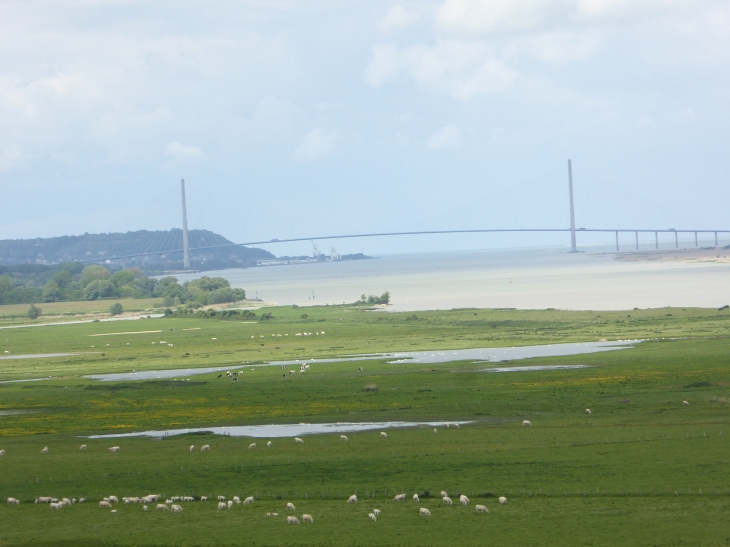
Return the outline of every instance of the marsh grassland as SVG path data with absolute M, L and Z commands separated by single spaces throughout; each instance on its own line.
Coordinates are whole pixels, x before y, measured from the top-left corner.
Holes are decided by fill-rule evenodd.
M 481 545 L 730 545 L 730 310 L 675 309 L 592 312 L 466 310 L 389 314 L 349 306 L 271 309 L 273 320 L 254 322 L 172 318 L 0 330 L 0 357 L 47 353 L 74 353 L 65 357 L 0 360 L 0 477 L 0 496 L 20 498 L 20 505 L 0 504 L 0 545 Z M 502 373 L 482 372 L 494 363 L 455 362 L 436 364 L 369 362 L 314 363 L 306 373 L 283 376 L 281 367 L 254 366 L 270 360 L 336 357 L 390 351 L 437 350 L 643 338 L 633 348 L 603 353 L 515 361 L 498 365 L 581 364 L 590 368 Z M 160 429 L 302 422 L 383 422 L 392 420 L 470 422 L 459 429 L 424 427 L 357 433 L 306 436 L 302 445 L 290 438 L 257 439 L 198 434 L 153 438 L 89 439 L 84 436 Z M 216 501 L 183 503 L 183 514 L 145 510 L 138 504 L 114 504 L 115 513 L 97 506 L 106 496 L 141 496 L 153 493 L 171 496 L 255 496 L 255 504 L 217 511 Z M 217 373 L 158 380 L 100 382 L 83 377 L 88 374 L 222 366 L 244 371 L 235 382 Z M 87 500 L 56 511 L 32 501 L 40 495 Z M 286 515 L 311 513 L 315 524 L 286 525 Z M 444 505 L 439 491 L 449 492 L 456 505 Z M 374 507 L 383 510 L 376 523 L 367 518 Z M 475 504 L 487 505 L 490 514 L 476 514 Z M 407 502 L 393 503 L 394 494 L 407 493 Z M 470 497 L 469 506 L 458 505 L 459 493 Z M 431 509 L 432 517 L 419 517 L 419 506 Z M 297 505 L 294 514 L 286 510 L 287 501 Z M 345 503 L 356 492 L 359 504 Z M 14 382 L 45 377 L 48 381 Z M 297 337 L 302 332 L 326 334 Z

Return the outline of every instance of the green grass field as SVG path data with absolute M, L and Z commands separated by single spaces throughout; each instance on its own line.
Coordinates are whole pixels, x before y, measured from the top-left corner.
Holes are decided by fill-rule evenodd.
M 78 353 L 70 357 L 0 360 L 0 381 L 53 376 L 48 381 L 0 383 L 0 492 L 21 499 L 20 506 L 0 504 L 0 545 L 730 545 L 730 368 L 730 312 L 689 308 L 608 312 L 460 310 L 391 315 L 353 307 L 281 308 L 270 309 L 275 318 L 262 324 L 173 318 L 1 330 L 0 356 L 45 353 Z M 507 346 L 604 340 L 647 339 L 629 350 L 499 364 L 584 364 L 591 368 L 532 372 L 484 373 L 485 363 L 389 364 L 383 360 L 313 364 L 308 372 L 282 378 L 281 368 L 250 366 L 271 359 L 330 357 L 372 352 Z M 289 438 L 257 439 L 200 434 L 155 438 L 87 439 L 85 435 L 187 427 L 310 422 L 378 422 L 391 420 L 470 422 L 459 429 L 422 427 L 358 433 L 306 436 L 303 446 Z M 140 496 L 152 493 L 170 496 L 255 496 L 255 504 L 218 511 L 215 502 L 185 502 L 183 514 L 143 511 L 140 505 L 115 505 L 116 514 L 97 506 L 103 496 Z M 223 366 L 246 370 L 235 383 L 214 373 L 153 381 L 95 382 L 82 374 Z M 32 501 L 39 496 L 85 498 L 89 501 L 56 511 Z M 286 502 L 295 503 L 297 516 L 312 514 L 315 524 L 286 525 Z M 439 491 L 447 490 L 456 503 L 449 507 L 441 502 Z M 376 507 L 383 511 L 376 523 L 366 517 Z M 323 332 L 324 336 L 294 337 L 297 332 Z M 477 515 L 474 505 L 485 504 L 491 513 Z M 393 503 L 394 494 L 408 493 L 407 502 Z M 429 507 L 432 517 L 419 517 L 418 507 Z M 459 493 L 471 498 L 467 507 L 458 504 Z M 358 504 L 345 503 L 353 492 L 361 498 Z M 197 450 L 210 443 L 210 453 Z

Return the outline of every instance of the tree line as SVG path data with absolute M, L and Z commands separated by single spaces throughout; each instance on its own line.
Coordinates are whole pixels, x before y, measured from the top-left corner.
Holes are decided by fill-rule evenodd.
M 114 272 L 101 265 L 86 265 L 75 262 L 67 262 L 56 266 L 28 265 L 0 267 L 0 304 L 11 304 L 129 298 L 163 298 L 163 306 L 176 306 L 184 304 L 192 308 L 213 304 L 232 302 L 245 299 L 245 290 L 231 287 L 227 280 L 219 277 L 204 277 L 181 284 L 177 278 L 169 276 L 158 279 L 147 277 L 139 268 L 130 268 Z

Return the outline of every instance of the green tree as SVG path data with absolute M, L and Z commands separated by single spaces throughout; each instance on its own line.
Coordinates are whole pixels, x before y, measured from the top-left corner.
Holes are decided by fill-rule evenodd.
M 308 319 L 308 314 L 305 313 L 301 315 L 301 319 L 306 320 Z
M 32 304 L 31 305 L 27 313 L 27 315 L 31 320 L 35 320 L 36 319 L 41 315 L 42 311 L 41 309 L 36 307 Z
M 81 286 L 85 287 L 94 281 L 104 280 L 109 277 L 110 273 L 108 269 L 100 265 L 91 265 L 85 267 L 81 275 Z
M 117 288 L 133 284 L 135 279 L 135 275 L 133 271 L 127 270 L 122 270 L 113 274 L 109 279 L 112 284 Z
M 73 281 L 72 275 L 69 271 L 64 269 L 57 272 L 53 275 L 49 281 L 49 283 L 54 283 L 61 289 L 66 289 L 70 287 Z
M 113 316 L 121 314 L 123 312 L 123 308 L 121 304 L 117 302 L 110 307 L 110 314 Z
M 49 281 L 43 288 L 43 302 L 55 302 L 63 300 L 63 294 L 61 288 L 57 283 L 53 281 Z
M 95 300 L 101 298 L 106 298 L 114 295 L 114 286 L 109 280 L 95 280 L 88 284 L 84 290 L 84 296 L 85 300 Z

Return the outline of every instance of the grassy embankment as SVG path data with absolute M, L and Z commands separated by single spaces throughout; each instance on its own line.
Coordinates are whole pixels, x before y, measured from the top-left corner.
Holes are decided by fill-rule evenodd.
M 0 495 L 22 498 L 20 507 L 0 505 L 0 545 L 100 544 L 141 545 L 303 544 L 454 545 L 625 545 L 726 545 L 730 532 L 727 519 L 730 506 L 728 329 L 729 312 L 691 309 L 591 312 L 461 310 L 412 314 L 379 314 L 353 308 L 273 308 L 274 320 L 262 324 L 176 319 L 166 319 L 5 330 L 0 335 L 0 350 L 20 353 L 101 351 L 68 358 L 0 361 L 0 380 L 57 375 L 53 381 L 0 384 L 0 447 L 8 452 L 0 461 Z M 598 340 L 602 339 L 675 338 L 645 342 L 632 349 L 589 355 L 532 360 L 529 364 L 589 364 L 593 369 L 484 374 L 485 365 L 464 362 L 434 365 L 381 362 L 316 364 L 305 374 L 283 378 L 278 367 L 248 370 L 234 383 L 212 374 L 168 381 L 101 383 L 82 378 L 80 374 L 149 369 L 233 365 L 269 359 L 320 357 L 374 351 L 438 349 Z M 353 434 L 345 444 L 337 435 L 306 436 L 304 446 L 289 439 L 273 439 L 273 448 L 246 449 L 251 439 L 196 435 L 155 439 L 81 440 L 78 435 L 132 430 L 240 424 L 390 420 L 473 420 L 459 430 L 425 428 Z M 138 505 L 120 506 L 114 515 L 90 502 L 57 511 L 30 503 L 38 495 L 75 497 L 132 496 L 153 492 L 171 495 L 256 495 L 256 504 L 218 513 L 214 503 L 186 503 L 183 515 L 143 512 Z M 287 500 L 314 516 L 315 525 L 288 526 L 282 521 Z M 444 507 L 437 495 L 441 489 L 470 496 L 470 507 Z M 409 495 L 431 493 L 420 503 L 433 511 L 431 519 L 422 519 Z M 394 492 L 408 492 L 409 502 L 392 504 Z M 374 506 L 384 511 L 376 524 L 366 518 Z M 294 337 L 293 333 L 325 330 L 326 336 Z M 474 503 L 487 504 L 490 515 L 475 515 Z M 343 501 L 355 491 L 362 499 L 356 506 Z M 163 332 L 102 336 L 92 335 L 151 330 Z M 493 495 L 507 495 L 509 503 L 500 507 Z M 207 442 L 212 452 L 187 451 Z M 123 447 L 117 454 L 106 451 L 113 443 Z M 532 420 L 534 428 L 522 428 L 522 419 Z M 279 518 L 265 518 L 266 511 L 279 512 Z M 87 453 L 77 450 L 82 441 L 89 445 Z

